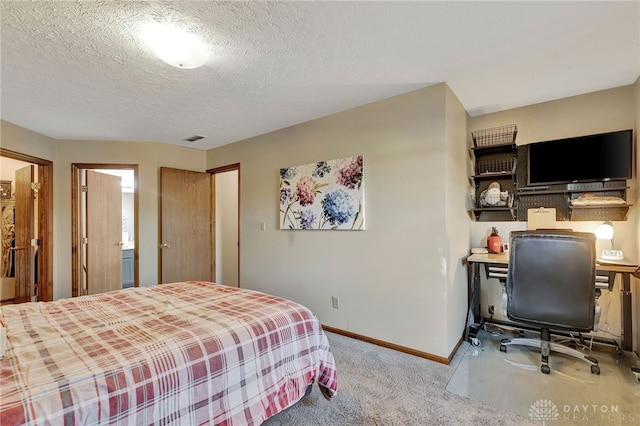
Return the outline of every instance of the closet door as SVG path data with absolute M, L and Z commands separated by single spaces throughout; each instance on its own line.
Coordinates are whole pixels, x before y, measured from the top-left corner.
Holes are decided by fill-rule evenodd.
M 34 232 L 34 194 L 31 184 L 34 180 L 34 166 L 32 165 L 16 170 L 15 175 L 16 186 L 15 191 L 15 284 L 15 303 L 19 303 L 31 301 L 34 295 L 35 263 L 36 245 L 32 245 L 32 241 L 35 237 Z
M 160 282 L 165 283 L 192 280 L 212 281 L 212 189 L 212 176 L 208 173 L 161 167 L 160 216 L 161 224 L 160 245 L 161 273 Z

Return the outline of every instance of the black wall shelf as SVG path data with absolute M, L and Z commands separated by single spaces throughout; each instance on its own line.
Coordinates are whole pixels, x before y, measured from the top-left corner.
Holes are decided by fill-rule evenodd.
M 474 166 L 474 173 L 470 178 L 474 186 L 474 193 L 470 196 L 471 211 L 476 221 L 527 221 L 528 210 L 542 207 L 556 208 L 556 221 L 625 221 L 630 204 L 594 205 L 572 205 L 571 200 L 588 193 L 600 196 L 608 196 L 626 200 L 628 186 L 626 180 L 578 182 L 527 187 L 528 174 L 527 165 L 528 145 L 516 146 L 515 141 L 517 133 L 516 124 L 471 132 L 474 145 L 469 152 Z M 494 181 L 500 185 L 500 191 L 507 191 L 509 195 L 506 205 L 492 206 L 482 201 L 482 195 Z
M 516 187 L 517 153 L 517 146 L 515 142 L 518 127 L 511 125 L 493 128 L 480 130 L 472 132 L 473 146 L 470 153 L 474 166 L 474 175 L 471 177 L 474 185 L 474 193 L 471 197 L 471 209 L 477 221 L 515 221 L 517 209 L 515 201 Z M 495 189 L 488 193 L 489 188 L 495 181 L 499 186 L 500 195 L 495 193 Z

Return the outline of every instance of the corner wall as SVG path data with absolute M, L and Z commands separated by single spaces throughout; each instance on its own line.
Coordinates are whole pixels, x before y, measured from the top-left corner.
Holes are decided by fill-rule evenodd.
M 55 150 L 55 140 L 43 135 L 21 127 L 6 121 L 0 119 L 0 146 L 5 149 L 50 161 L 53 161 Z
M 474 130 L 495 127 L 515 123 L 519 129 L 515 142 L 519 145 L 574 136 L 594 134 L 625 129 L 635 129 L 635 149 L 638 154 L 637 134 L 640 110 L 638 96 L 640 82 L 635 84 L 514 109 L 471 118 L 469 129 Z M 640 207 L 639 179 L 636 166 L 635 180 L 628 180 L 630 188 L 627 193 L 628 202 L 633 205 L 629 210 L 626 221 L 614 221 L 616 247 L 623 250 L 626 258 L 639 259 Z M 471 234 L 470 247 L 484 247 L 492 226 L 496 226 L 504 241 L 508 238 L 511 231 L 526 229 L 526 222 L 474 222 L 471 226 Z M 602 295 L 600 304 L 610 303 L 606 321 L 607 325 L 598 333 L 604 337 L 621 334 L 619 282 L 612 293 Z M 495 319 L 502 319 L 502 290 L 497 280 L 488 280 L 482 276 L 481 293 L 481 310 L 483 316 L 489 317 L 487 308 L 490 304 L 495 306 Z M 558 228 L 568 228 L 578 231 L 593 232 L 602 221 L 565 221 L 556 223 Z M 636 297 L 635 310 L 637 315 L 640 304 L 638 280 L 634 280 Z M 634 324 L 637 343 L 640 339 L 638 322 L 636 317 Z M 599 253 L 604 247 L 604 242 L 599 241 L 597 247 Z M 567 158 L 567 161 L 580 161 L 576 158 Z
M 447 172 L 444 181 L 446 201 L 446 242 L 448 246 L 447 261 L 447 318 L 446 322 L 450 347 L 456 345 L 461 337 L 459 331 L 465 329 L 467 320 L 468 302 L 468 280 L 466 258 L 469 253 L 470 218 L 466 210 L 466 194 L 468 190 L 469 149 L 471 145 L 470 131 L 468 133 L 468 114 L 454 93 L 447 86 L 446 95 L 446 156 Z
M 138 164 L 138 177 L 139 209 L 138 226 L 139 234 L 137 243 L 139 256 L 139 286 L 158 285 L 159 245 L 159 167 L 164 166 L 196 171 L 205 171 L 205 155 L 203 151 L 158 143 L 144 142 L 63 141 L 59 140 L 55 142 L 54 171 L 54 298 L 71 297 L 71 163 L 97 163 Z
M 158 284 L 158 256 L 159 234 L 158 218 L 159 210 L 159 167 L 165 166 L 205 172 L 206 155 L 203 151 L 159 143 L 147 142 L 62 141 L 53 139 L 5 121 L 0 121 L 2 147 L 13 151 L 48 160 L 53 162 L 53 239 L 54 243 L 53 258 L 53 298 L 57 299 L 71 296 L 71 163 L 101 163 L 138 164 L 139 215 L 138 219 L 139 233 L 139 249 L 140 287 Z
M 241 259 L 240 286 L 279 295 L 297 301 L 312 309 L 325 325 L 447 358 L 462 335 L 466 308 L 466 298 L 457 293 L 452 297 L 451 287 L 459 285 L 466 296 L 466 276 L 462 276 L 458 261 L 468 249 L 468 217 L 459 213 L 447 220 L 447 211 L 458 210 L 458 196 L 452 201 L 447 195 L 446 177 L 455 177 L 454 188 L 466 179 L 466 169 L 460 170 L 460 158 L 452 159 L 466 149 L 466 139 L 460 135 L 467 130 L 451 131 L 457 126 L 466 126 L 466 117 L 460 105 L 456 107 L 456 119 L 447 122 L 446 102 L 457 102 L 444 83 L 414 92 L 357 108 L 208 151 L 207 168 L 213 168 L 239 162 L 241 166 L 241 219 L 240 228 Z M 366 231 L 297 231 L 279 229 L 279 168 L 350 156 L 364 154 L 365 174 L 364 178 Z M 331 308 L 332 295 L 340 298 L 340 309 Z M 450 244 L 451 228 L 457 228 L 455 235 L 460 244 Z M 259 231 L 260 221 L 266 222 L 266 231 Z M 448 322 L 449 316 L 459 316 L 458 321 Z M 451 146 L 457 143 L 462 145 L 456 149 Z
M 474 130 L 499 126 L 515 123 L 518 128 L 516 144 L 521 145 L 543 141 L 575 136 L 594 134 L 625 129 L 633 129 L 636 125 L 636 108 L 635 89 L 633 84 L 616 88 L 533 105 L 471 118 L 469 128 Z M 638 190 L 636 182 L 638 178 L 636 171 L 635 180 L 628 180 L 630 188 L 627 193 L 629 203 L 633 205 L 629 210 L 627 221 L 615 221 L 616 245 L 632 259 L 638 259 L 638 241 L 629 237 L 638 233 L 638 206 L 636 194 Z M 526 228 L 526 222 L 475 222 L 472 226 L 470 247 L 481 247 L 492 226 L 497 226 L 503 239 L 514 229 Z M 593 231 L 601 222 L 580 221 L 572 222 L 558 222 L 558 226 L 580 230 Z M 579 161 L 577 156 L 565 161 Z

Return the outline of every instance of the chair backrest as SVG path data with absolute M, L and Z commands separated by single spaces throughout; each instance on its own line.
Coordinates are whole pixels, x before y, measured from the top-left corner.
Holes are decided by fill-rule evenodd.
M 511 231 L 510 238 L 510 258 L 506 282 L 507 298 L 507 315 L 509 319 L 542 327 L 579 331 L 590 331 L 594 326 L 596 258 L 595 250 L 596 236 L 591 233 L 554 230 Z

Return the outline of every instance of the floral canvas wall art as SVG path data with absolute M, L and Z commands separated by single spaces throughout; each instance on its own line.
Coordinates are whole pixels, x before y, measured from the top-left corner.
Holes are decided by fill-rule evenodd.
M 363 155 L 355 156 L 284 168 L 280 168 L 280 229 L 329 230 L 364 230 L 364 191 L 363 178 L 364 172 Z

